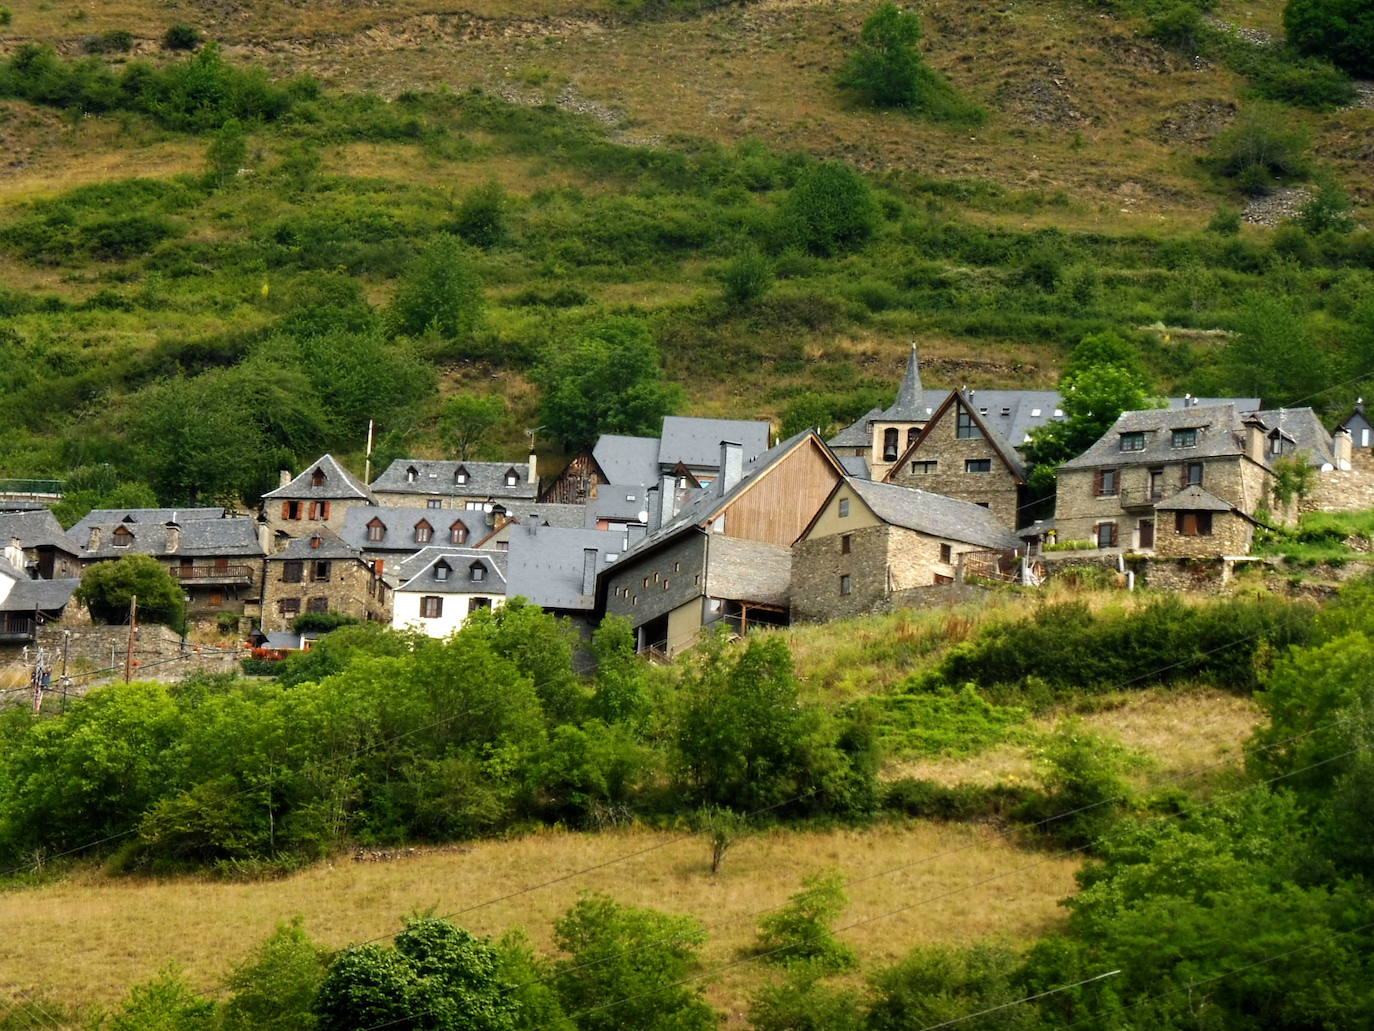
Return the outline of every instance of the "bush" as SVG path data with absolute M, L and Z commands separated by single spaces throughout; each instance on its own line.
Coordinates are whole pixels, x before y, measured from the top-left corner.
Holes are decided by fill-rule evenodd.
M 1151 17 L 1149 36 L 1164 45 L 1191 55 L 1198 51 L 1200 38 L 1204 30 L 1204 23 L 1201 11 L 1191 3 L 1181 2 Z
M 751 246 L 743 249 L 713 273 L 721 283 L 726 301 L 733 306 L 744 306 L 763 297 L 773 285 L 773 264 L 756 248 Z
M 96 35 L 87 37 L 82 40 L 81 47 L 86 54 L 128 53 L 132 49 L 134 40 L 132 33 L 122 30 L 112 30 Z
M 1352 206 L 1349 196 L 1331 180 L 1327 179 L 1322 181 L 1312 196 L 1301 208 L 1297 217 L 1297 223 L 1309 234 L 1315 235 L 1325 232 L 1349 233 L 1354 230 L 1356 224 L 1351 212 Z
M 854 951 L 835 937 L 832 925 L 847 905 L 842 876 L 836 872 L 821 872 L 808 877 L 803 883 L 802 890 L 792 895 L 783 907 L 761 918 L 755 952 L 771 962 L 787 965 L 806 964 L 814 971 L 836 973 L 853 968 L 858 960 Z
M 1119 745 L 1085 731 L 1076 720 L 1068 720 L 1061 726 L 1042 752 L 1042 776 L 1046 794 L 1029 800 L 1017 813 L 1018 819 L 1031 823 L 1038 834 L 1071 848 L 1087 847 L 1107 832 L 1127 806 L 1130 793 L 1121 771 L 1123 751 Z
M 398 287 L 389 310 L 389 317 L 395 332 L 416 336 L 431 332 L 450 339 L 470 336 L 481 322 L 484 305 L 480 278 L 464 247 L 455 237 L 441 236 L 408 268 Z
M 829 256 L 862 246 L 875 232 L 878 222 L 878 210 L 869 187 L 849 166 L 836 162 L 825 162 L 808 166 L 783 202 L 780 213 L 782 235 L 789 243 L 819 256 Z
M 326 633 L 344 626 L 357 625 L 361 621 L 356 617 L 342 613 L 332 611 L 321 613 L 302 613 L 292 621 L 292 630 L 297 633 L 315 632 Z
M 1262 195 L 1272 191 L 1278 179 L 1299 180 L 1309 173 L 1307 154 L 1308 140 L 1303 130 L 1292 126 L 1292 122 L 1281 110 L 1267 107 L 1253 107 L 1243 112 L 1233 126 L 1218 136 L 1213 146 L 1213 156 L 1217 169 L 1222 175 L 1232 179 L 1243 192 L 1253 195 Z
M 131 554 L 115 560 L 96 563 L 86 569 L 74 597 L 89 608 L 94 619 L 107 623 L 122 623 L 128 619 L 133 598 L 138 597 L 138 619 L 146 623 L 162 623 L 179 630 L 185 625 L 185 605 L 181 589 L 164 567 L 149 555 Z
M 1289 42 L 1301 52 L 1326 58 L 1352 75 L 1359 77 L 1374 77 L 1374 6 L 1366 0 L 1288 0 L 1284 12 L 1284 24 Z
M 493 179 L 469 191 L 460 205 L 453 224 L 454 231 L 466 242 L 479 248 L 489 248 L 503 241 L 507 233 L 507 223 L 509 200 L 505 191 L 499 182 Z
M 928 780 L 913 778 L 901 778 L 884 785 L 881 805 L 884 810 L 918 819 L 954 821 L 1006 820 L 1037 795 L 1029 787 L 998 784 L 987 786 L 970 783 L 949 786 Z
M 195 27 L 183 24 L 172 25 L 167 29 L 162 39 L 162 49 L 173 51 L 188 51 L 196 49 L 201 43 L 203 38 L 201 32 Z

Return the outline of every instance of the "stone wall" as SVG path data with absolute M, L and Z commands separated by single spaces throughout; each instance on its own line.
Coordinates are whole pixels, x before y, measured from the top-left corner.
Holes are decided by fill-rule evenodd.
M 637 627 L 682 606 L 692 599 L 705 596 L 705 562 L 706 542 L 703 533 L 685 533 L 678 541 L 645 557 L 613 564 L 606 575 L 606 612 L 626 617 Z
M 1317 473 L 1312 491 L 1298 502 L 1299 511 L 1304 513 L 1354 511 L 1374 508 L 1374 468 L 1362 454 L 1352 462 L 1353 468 L 1349 470 L 1334 470 Z
M 285 561 L 273 558 L 267 563 L 261 614 L 262 629 L 266 632 L 288 630 L 297 615 L 310 611 L 311 599 L 324 598 L 326 610 L 352 616 L 360 620 L 391 623 L 391 590 L 369 564 L 358 558 L 329 558 L 328 580 L 312 580 L 312 561 L 303 562 L 303 582 L 288 582 L 284 579 Z M 283 610 L 283 603 L 289 599 L 299 602 L 297 611 L 288 613 Z
M 1212 532 L 1208 535 L 1184 535 L 1176 532 L 1176 513 L 1162 510 L 1159 514 L 1156 530 L 1155 553 L 1161 557 L 1184 557 L 1199 558 L 1223 555 L 1240 556 L 1248 554 L 1253 542 L 1253 525 L 1248 521 L 1232 513 L 1212 512 Z
M 287 501 L 280 498 L 265 498 L 262 503 L 262 514 L 270 535 L 268 539 L 274 541 L 279 537 L 296 538 L 309 536 L 323 526 L 337 534 L 342 532 L 348 509 L 370 503 L 360 498 L 328 499 L 328 518 L 309 518 L 311 500 L 299 500 L 300 519 L 286 519 Z
M 887 579 L 889 526 L 881 524 L 857 529 L 852 532 L 802 540 L 793 548 L 792 615 L 793 621 L 822 621 L 847 617 L 871 611 L 888 596 Z M 840 593 L 843 576 L 849 576 L 849 594 Z M 847 536 L 851 550 L 845 555 L 842 542 Z
M 986 506 L 1008 529 L 1016 529 L 1018 521 L 1018 481 L 989 440 L 982 437 L 961 439 L 957 437 L 957 404 L 950 406 L 939 420 L 927 428 L 926 435 L 900 468 L 893 468 L 889 481 Z M 969 473 L 964 470 L 967 460 L 986 460 L 991 462 L 991 471 L 986 473 Z M 937 462 L 936 471 L 929 473 L 912 472 L 912 462 Z

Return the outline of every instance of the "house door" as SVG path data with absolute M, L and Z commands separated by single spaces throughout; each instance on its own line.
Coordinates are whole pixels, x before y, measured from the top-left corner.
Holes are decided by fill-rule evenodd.
M 1154 519 L 1141 519 L 1138 527 L 1139 545 L 1140 549 L 1150 549 L 1154 548 L 1155 526 Z

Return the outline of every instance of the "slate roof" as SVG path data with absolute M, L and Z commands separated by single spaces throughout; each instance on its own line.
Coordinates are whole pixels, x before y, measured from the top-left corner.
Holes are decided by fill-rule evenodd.
M 595 528 L 596 519 L 601 518 L 619 522 L 644 522 L 650 507 L 649 489 L 643 486 L 626 484 L 604 484 L 599 486 L 596 498 L 589 498 L 583 508 L 585 512 L 584 527 Z
M 586 505 L 551 503 L 536 503 L 520 506 L 512 506 L 508 513 L 519 524 L 527 524 L 532 516 L 537 518 L 541 526 L 576 529 L 584 526 L 592 505 L 596 503 L 594 499 L 589 499 Z
M 66 533 L 83 544 L 90 525 L 101 525 L 127 522 L 131 524 L 130 528 L 136 530 L 132 524 L 165 524 L 172 521 L 184 525 L 191 522 L 226 519 L 226 513 L 224 508 L 146 508 L 142 509 L 94 509 L 75 524 Z
M 864 479 L 871 479 L 871 474 L 866 457 L 861 456 L 837 456 L 836 457 L 848 476 Z
M 22 548 L 57 547 L 73 554 L 79 553 L 79 547 L 76 541 L 65 532 L 56 518 L 49 509 L 43 509 L 0 514 L 0 546 L 6 546 L 11 539 L 18 538 Z
M 656 438 L 638 437 L 608 434 L 600 437 L 592 450 L 592 456 L 612 483 L 648 485 L 658 482 L 660 476 L 659 465 L 660 440 Z
M 22 578 L 17 581 L 0 607 L 0 611 L 11 612 L 32 612 L 36 609 L 43 612 L 58 612 L 69 602 L 74 592 L 81 583 L 80 578 L 47 580 Z
M 882 419 L 896 421 L 920 421 L 929 415 L 921 380 L 919 366 L 919 356 L 913 343 L 903 379 L 893 404 L 880 415 Z
M 1100 466 L 1154 464 L 1171 461 L 1188 461 L 1241 455 L 1244 449 L 1243 423 L 1234 405 L 1224 404 L 1218 406 L 1147 410 L 1123 413 L 1106 433 L 1081 455 L 1064 463 L 1062 469 L 1096 468 Z M 1143 431 L 1146 435 L 1144 450 L 1125 452 L 1120 450 L 1120 434 Z M 1196 447 L 1172 448 L 1172 430 L 1198 428 Z
M 870 447 L 872 443 L 870 424 L 882 415 L 883 409 L 875 407 L 855 422 L 841 430 L 826 442 L 833 447 Z
M 458 509 L 432 509 L 424 507 L 354 506 L 346 512 L 339 536 L 347 545 L 361 551 L 413 553 L 427 546 L 415 540 L 414 527 L 423 520 L 428 522 L 433 532 L 431 544 L 446 545 L 450 540 L 450 529 L 455 522 L 462 522 L 468 527 L 468 540 L 476 540 L 487 532 L 486 516 L 483 512 Z M 368 541 L 368 525 L 375 520 L 380 520 L 386 527 L 381 541 Z
M 908 444 L 888 470 L 887 477 L 895 476 L 919 449 L 924 443 L 939 419 L 949 417 L 947 413 L 961 405 L 966 409 L 973 410 L 967 395 L 961 391 L 954 391 L 945 398 L 915 440 Z M 1006 467 L 1019 482 L 1026 482 L 1027 472 L 1018 452 L 980 413 L 973 411 L 973 420 Z
M 1012 550 L 1022 546 L 1018 537 L 1005 528 L 989 510 L 974 504 L 927 491 L 850 477 L 845 480 L 848 485 L 884 522 L 937 537 L 999 550 Z
M 362 481 L 346 470 L 332 455 L 327 454 L 306 467 L 300 474 L 286 484 L 264 494 L 264 498 L 327 500 L 359 498 L 375 503 L 372 493 Z M 324 482 L 318 487 L 313 485 L 314 474 L 317 469 L 324 473 Z
M 592 595 L 583 594 L 584 549 L 597 549 L 597 575 L 611 565 L 610 556 L 623 556 L 625 549 L 625 533 L 618 531 L 546 527 L 531 535 L 526 527 L 513 530 L 507 552 L 507 596 L 524 596 L 544 608 L 571 610 L 592 610 L 595 605 L 595 582 Z
M 259 635 L 260 647 L 272 650 L 288 651 L 303 650 L 307 643 L 314 643 L 322 634 L 317 631 L 304 632 L 286 631 L 278 631 Z
M 207 519 L 180 524 L 179 530 L 163 524 L 118 522 L 87 525 L 84 538 L 75 538 L 78 554 L 84 559 L 116 558 L 128 554 L 143 554 L 158 557 L 227 557 L 261 558 L 264 554 L 255 520 L 245 517 Z M 123 527 L 134 535 L 128 547 L 114 547 L 115 531 Z M 100 530 L 99 548 L 88 547 L 90 531 L 93 527 Z M 173 547 L 173 540 L 179 533 L 179 540 Z
M 661 468 L 670 468 L 680 463 L 692 469 L 717 468 L 720 463 L 720 445 L 723 440 L 741 444 L 743 459 L 747 463 L 768 449 L 771 425 L 768 421 L 710 419 L 673 416 L 664 416 L 657 461 Z
M 1230 512 L 1234 507 L 1213 495 L 1198 485 L 1189 485 L 1173 495 L 1158 502 L 1154 507 L 1159 511 L 1193 511 Z
M 427 549 L 423 562 L 409 563 L 405 582 L 395 589 L 399 592 L 434 594 L 479 594 L 502 595 L 507 594 L 507 579 L 505 571 L 505 557 L 503 553 L 467 548 L 449 548 L 445 549 Z M 471 580 L 470 569 L 475 564 L 480 564 L 485 570 L 485 579 L 475 582 Z M 443 580 L 436 578 L 435 569 L 442 561 L 450 567 L 449 575 Z
M 1334 448 L 1331 436 L 1326 431 L 1317 414 L 1309 407 L 1291 409 L 1262 410 L 1252 413 L 1271 430 L 1278 429 L 1292 444 L 1294 449 L 1307 455 L 1310 463 L 1318 466 L 1335 464 Z
M 269 560 L 313 560 L 362 558 L 361 552 L 344 541 L 336 534 L 326 527 L 320 527 L 310 535 L 290 540 L 282 551 L 269 556 Z M 312 541 L 317 536 L 320 540 L 319 547 L 312 547 Z
M 489 462 L 417 459 L 396 459 L 371 483 L 372 491 L 421 495 L 532 499 L 537 495 L 538 484 L 529 480 L 528 462 Z M 460 468 L 468 473 L 467 483 L 455 483 L 455 475 Z M 513 470 L 516 476 L 516 485 L 506 486 L 506 474 Z M 415 479 L 410 480 L 409 469 L 415 469 Z

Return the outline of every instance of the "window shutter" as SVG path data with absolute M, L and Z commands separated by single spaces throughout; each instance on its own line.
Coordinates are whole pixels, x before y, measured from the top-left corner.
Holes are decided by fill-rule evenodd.
M 1118 543 L 1117 537 L 1118 528 L 1115 522 L 1110 525 L 1110 547 L 1116 547 Z
M 320 518 L 327 521 L 329 519 L 330 511 L 330 501 L 323 501 L 321 504 L 321 514 Z
M 1188 464 L 1184 463 L 1180 468 L 1180 477 L 1179 484 L 1180 488 L 1184 488 L 1188 486 Z
M 1103 484 L 1103 474 L 1102 470 L 1097 470 L 1094 472 L 1093 491 L 1094 495 L 1101 495 Z
M 284 520 L 289 519 L 290 506 L 290 502 L 286 501 L 282 502 L 281 518 Z

